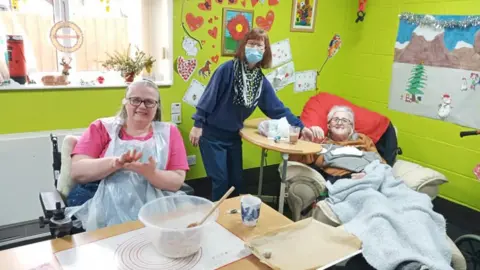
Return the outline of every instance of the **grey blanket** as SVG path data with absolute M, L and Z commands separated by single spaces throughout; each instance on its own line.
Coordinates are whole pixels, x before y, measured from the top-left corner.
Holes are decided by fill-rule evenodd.
M 445 219 L 439 214 L 434 212 L 430 198 L 426 195 L 412 190 L 399 179 L 394 178 L 391 167 L 378 161 L 374 161 L 365 168 L 366 176 L 361 179 L 340 179 L 333 184 L 326 182 L 329 195 L 327 202 L 343 224 L 346 230 L 355 235 L 362 241 L 363 255 L 369 264 L 379 270 L 412 269 L 412 265 L 418 265 L 417 269 L 446 270 L 453 269 L 450 265 L 452 255 L 451 248 L 447 239 Z

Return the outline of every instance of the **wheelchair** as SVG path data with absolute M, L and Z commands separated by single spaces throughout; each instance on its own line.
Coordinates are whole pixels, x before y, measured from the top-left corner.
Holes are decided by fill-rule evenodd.
M 467 262 L 467 269 L 480 270 L 480 235 L 470 234 L 465 235 L 461 236 L 455 240 L 455 243 L 460 250 L 464 256 Z M 464 131 L 460 132 L 460 137 L 470 136 L 475 135 L 480 135 L 480 130 L 476 130 L 474 131 Z
M 83 232 L 85 230 L 74 227 L 73 224 L 75 217 L 71 219 L 65 215 L 66 201 L 66 197 L 74 184 L 69 176 L 70 170 L 70 155 L 77 141 L 77 137 L 70 135 L 65 136 L 60 153 L 59 148 L 58 138 L 55 134 L 50 134 L 50 138 L 52 145 L 52 151 L 53 161 L 52 165 L 53 173 L 53 177 L 55 190 L 51 192 L 39 192 L 39 198 L 43 213 L 43 216 L 39 217 L 39 224 L 41 228 L 48 226 L 52 238 L 60 238 L 65 236 Z M 184 183 L 180 189 L 188 195 L 194 195 L 194 189 L 188 185 Z M 60 172 L 63 171 L 63 176 Z

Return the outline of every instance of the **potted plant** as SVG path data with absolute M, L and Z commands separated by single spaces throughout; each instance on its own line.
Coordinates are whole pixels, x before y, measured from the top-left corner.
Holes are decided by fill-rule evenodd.
M 126 83 L 130 83 L 134 80 L 135 76 L 139 75 L 144 69 L 151 71 L 153 64 L 156 60 L 151 56 L 148 55 L 144 52 L 136 48 L 136 52 L 134 54 L 132 58 L 131 53 L 131 45 L 129 45 L 126 51 L 122 52 L 116 52 L 112 55 L 107 53 L 108 59 L 102 63 L 103 68 L 110 70 L 120 71 L 121 75 L 125 80 Z

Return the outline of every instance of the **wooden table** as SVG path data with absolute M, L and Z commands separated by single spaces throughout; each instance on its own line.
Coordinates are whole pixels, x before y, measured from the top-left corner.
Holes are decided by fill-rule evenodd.
M 322 150 L 322 146 L 319 144 L 306 141 L 300 140 L 295 144 L 291 144 L 287 142 L 275 142 L 258 133 L 258 125 L 263 121 L 269 118 L 258 118 L 245 121 L 244 123 L 244 127 L 240 132 L 241 137 L 245 140 L 257 146 L 262 148 L 260 170 L 259 175 L 258 196 L 261 196 L 263 183 L 263 168 L 265 163 L 266 153 L 267 150 L 275 151 L 281 153 L 283 162 L 281 179 L 281 183 L 279 199 L 279 207 L 278 211 L 283 214 L 286 190 L 286 185 L 287 165 L 289 154 L 305 155 L 318 153 Z
M 56 269 L 61 269 L 58 262 L 55 257 L 54 253 L 83 245 L 137 229 L 142 228 L 143 224 L 139 221 L 135 221 L 98 230 L 91 232 L 78 234 L 60 239 L 56 239 L 51 241 L 45 241 L 8 250 L 0 251 L 0 269 L 10 270 L 29 269 L 36 267 L 45 263 L 49 263 Z M 266 204 L 262 204 L 260 217 L 256 227 L 247 227 L 242 224 L 240 214 L 226 214 L 227 209 L 240 209 L 240 198 L 237 197 L 226 200 L 220 205 L 218 223 L 241 239 L 246 240 L 253 236 L 258 235 L 279 227 L 293 223 L 292 221 L 277 212 Z M 271 269 L 263 264 L 254 256 L 251 255 L 241 260 L 237 261 L 220 269 Z

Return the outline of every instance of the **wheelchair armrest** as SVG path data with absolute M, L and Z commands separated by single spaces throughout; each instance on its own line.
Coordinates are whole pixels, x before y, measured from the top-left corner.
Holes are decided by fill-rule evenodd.
M 62 197 L 59 192 L 57 190 L 50 192 L 40 192 L 39 197 L 42 208 L 45 218 L 49 219 L 53 216 L 54 212 L 56 209 L 56 203 L 60 203 L 60 208 L 63 209 L 65 208 L 65 203 Z
M 194 195 L 194 189 L 190 186 L 184 183 L 184 185 L 183 183 L 180 189 L 180 191 L 182 191 L 186 193 L 186 195 Z

